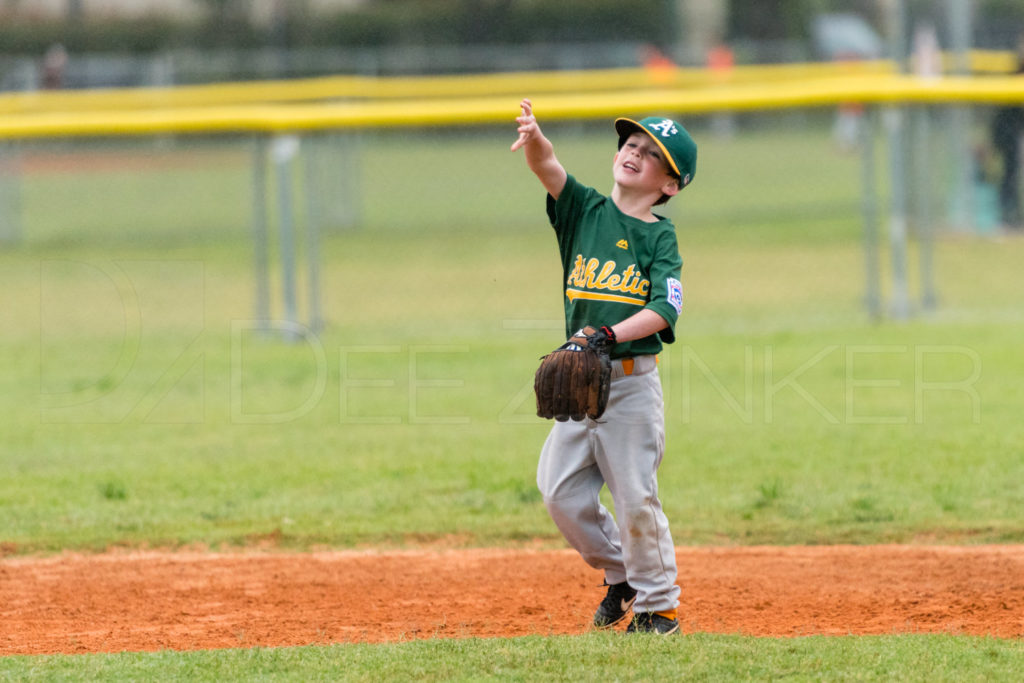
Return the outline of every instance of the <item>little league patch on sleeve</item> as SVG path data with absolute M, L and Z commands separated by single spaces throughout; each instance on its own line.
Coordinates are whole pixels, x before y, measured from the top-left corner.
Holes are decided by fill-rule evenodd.
M 681 282 L 674 278 L 668 278 L 667 281 L 668 301 L 673 307 L 678 314 L 681 314 L 683 303 L 683 292 Z

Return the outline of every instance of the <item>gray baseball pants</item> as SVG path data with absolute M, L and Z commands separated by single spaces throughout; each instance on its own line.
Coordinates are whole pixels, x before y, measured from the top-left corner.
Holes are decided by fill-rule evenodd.
M 550 516 L 568 542 L 590 566 L 604 571 L 608 585 L 626 581 L 639 592 L 633 610 L 646 613 L 676 609 L 679 593 L 674 547 L 666 518 L 658 496 L 657 475 L 665 444 L 663 396 L 654 355 L 634 358 L 632 374 L 626 375 L 621 361 L 614 361 L 609 401 L 605 414 L 598 420 L 555 422 L 540 454 L 537 482 Z M 599 500 L 602 485 L 608 485 L 618 522 Z

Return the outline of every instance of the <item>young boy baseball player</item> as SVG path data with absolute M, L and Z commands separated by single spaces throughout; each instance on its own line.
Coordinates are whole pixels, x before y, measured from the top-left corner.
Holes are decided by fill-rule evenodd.
M 678 633 L 675 549 L 658 495 L 656 472 L 664 451 L 664 407 L 656 360 L 663 343 L 674 342 L 674 326 L 682 307 L 681 262 L 673 224 L 651 210 L 675 195 L 693 179 L 697 147 L 684 127 L 669 119 L 651 117 L 636 121 L 622 117 L 615 121 L 619 148 L 612 165 L 613 187 L 609 197 L 581 184 L 564 169 L 536 121 L 530 100 L 524 99 L 513 151 L 523 148 L 527 164 L 547 191 L 547 213 L 556 235 L 563 265 L 566 336 L 588 324 L 609 337 L 612 376 L 607 408 L 600 420 L 556 421 L 543 447 L 538 466 L 537 481 L 549 513 L 565 538 L 591 566 L 603 570 L 608 591 L 593 617 L 594 626 L 605 629 L 624 620 L 633 611 L 627 632 Z M 614 503 L 617 521 L 598 499 L 602 486 L 607 484 Z

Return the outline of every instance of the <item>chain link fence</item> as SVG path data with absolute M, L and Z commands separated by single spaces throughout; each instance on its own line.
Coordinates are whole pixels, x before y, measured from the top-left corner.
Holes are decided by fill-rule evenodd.
M 111 251 L 230 250 L 254 266 L 252 297 L 259 317 L 271 316 L 270 303 L 283 296 L 286 318 L 298 316 L 296 278 L 318 278 L 349 240 L 466 242 L 478 245 L 481 235 L 535 234 L 546 230 L 542 191 L 519 155 L 509 153 L 518 103 L 509 99 L 509 125 L 343 131 L 271 138 L 245 135 L 169 136 L 5 142 L 0 149 L 0 235 L 4 251 L 55 254 L 83 248 Z M 918 123 L 909 129 L 904 225 L 906 245 L 892 241 L 891 145 L 884 126 L 892 111 L 811 109 L 682 117 L 700 143 L 697 181 L 663 209 L 676 225 L 687 272 L 697 282 L 714 283 L 699 299 L 732 310 L 741 319 L 836 319 L 907 314 L 989 309 L 1006 314 L 1017 309 L 1022 286 L 1013 254 L 1020 255 L 1019 231 L 1001 223 L 995 196 L 1000 167 L 987 140 L 991 108 L 972 108 L 970 133 L 977 152 L 966 194 L 956 168 L 957 145 L 940 135 L 951 110 L 935 106 L 909 111 Z M 544 127 L 566 169 L 588 184 L 608 192 L 615 140 L 610 121 L 552 121 Z M 337 312 L 320 310 L 315 289 L 310 289 L 309 318 L 314 325 Z

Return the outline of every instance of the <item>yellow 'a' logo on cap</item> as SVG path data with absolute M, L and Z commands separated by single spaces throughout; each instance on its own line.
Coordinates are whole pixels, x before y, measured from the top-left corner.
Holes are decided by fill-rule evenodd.
M 616 246 L 622 249 L 628 249 L 629 246 L 627 241 L 624 239 L 620 239 L 616 244 Z

